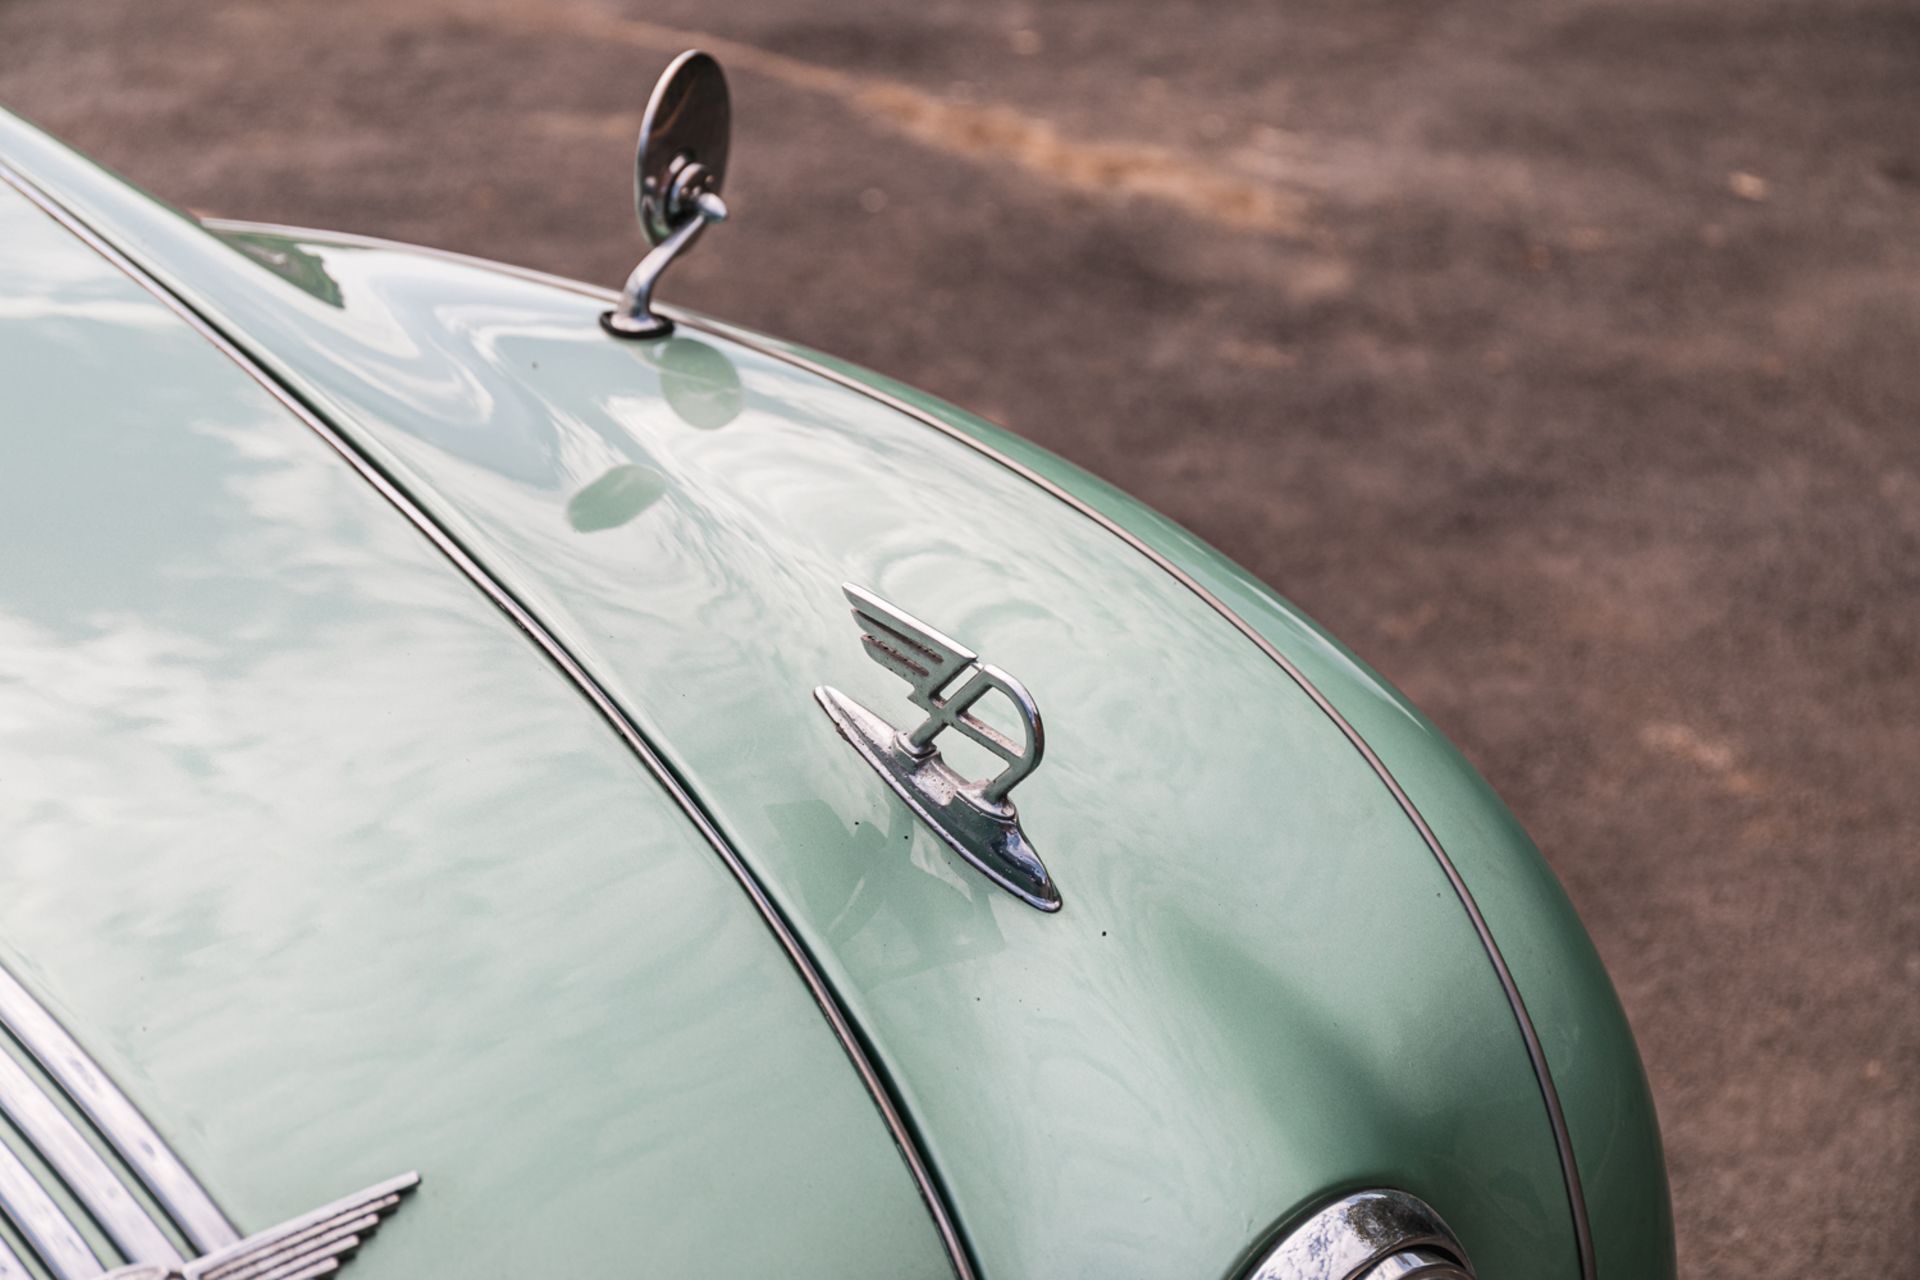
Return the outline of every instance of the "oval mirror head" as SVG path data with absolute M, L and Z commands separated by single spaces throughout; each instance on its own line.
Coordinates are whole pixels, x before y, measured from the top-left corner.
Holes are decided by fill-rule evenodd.
M 654 88 L 642 122 L 636 154 L 636 197 L 640 222 L 650 243 L 659 245 L 696 214 L 701 195 L 718 195 L 725 179 L 730 137 L 730 101 L 726 80 L 718 61 L 704 52 L 690 49 L 674 59 Z
M 691 49 L 675 58 L 656 85 L 647 106 L 637 145 L 635 191 L 639 221 L 652 248 L 629 276 L 618 306 L 602 316 L 602 326 L 613 336 L 628 339 L 656 339 L 673 332 L 672 320 L 652 310 L 652 295 L 663 273 L 702 233 L 707 224 L 726 220 L 728 210 L 719 193 L 727 166 L 730 130 L 730 103 L 725 78 L 718 63 L 706 53 Z

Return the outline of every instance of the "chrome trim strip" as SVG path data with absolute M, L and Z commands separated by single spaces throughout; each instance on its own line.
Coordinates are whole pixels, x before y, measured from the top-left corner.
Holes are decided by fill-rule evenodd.
M 0 1209 L 19 1231 L 26 1243 L 60 1280 L 80 1280 L 104 1274 L 104 1266 L 77 1229 L 13 1151 L 0 1144 Z
M 1426 1203 L 1403 1191 L 1378 1189 L 1354 1193 L 1326 1206 L 1292 1228 L 1244 1273 L 1244 1280 L 1380 1280 L 1410 1273 L 1415 1267 L 1452 1264 L 1451 1275 L 1471 1278 L 1472 1272 L 1461 1244 L 1437 1213 Z M 1380 1269 L 1400 1258 L 1402 1265 Z
M 973 1264 L 944 1195 L 901 1110 L 855 1029 L 801 941 L 719 828 L 608 692 L 547 626 L 376 465 L 200 313 L 5 161 L 0 159 L 0 177 L 167 306 L 318 435 L 396 509 L 530 639 L 570 679 L 667 792 L 739 882 L 809 990 L 876 1105 L 919 1190 L 959 1280 L 977 1280 Z
M 1174 562 L 1120 524 L 1017 460 L 909 403 L 808 358 L 759 340 L 755 334 L 710 323 L 671 306 L 656 308 L 687 327 L 751 349 L 867 397 L 913 419 L 1009 469 L 1104 528 L 1162 569 L 1243 634 L 1301 688 L 1362 756 L 1415 827 L 1467 913 L 1501 985 L 1522 1036 L 1547 1111 L 1568 1196 L 1583 1280 L 1597 1280 L 1591 1230 L 1567 1121 L 1540 1039 L 1516 982 L 1473 895 L 1423 815 L 1376 752 L 1303 671 L 1234 610 Z M 212 231 L 282 235 L 367 248 L 399 251 L 464 264 L 525 281 L 553 286 L 603 302 L 617 298 L 614 292 L 543 272 L 454 252 L 369 236 L 242 220 L 204 219 L 201 224 Z
M 130 1261 L 172 1265 L 182 1261 L 181 1255 L 72 1122 L 12 1057 L 0 1050 L 0 1109 L 75 1195 Z
M 208 1194 L 137 1109 L 55 1019 L 4 967 L 0 967 L 0 1023 L 24 1046 L 106 1138 L 194 1246 L 203 1252 L 232 1244 L 240 1236 Z M 12 182 L 11 171 L 0 162 L 0 178 Z

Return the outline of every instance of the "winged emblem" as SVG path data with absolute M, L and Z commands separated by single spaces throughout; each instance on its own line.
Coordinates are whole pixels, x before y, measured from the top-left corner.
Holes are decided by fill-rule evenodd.
M 334 1273 L 410 1192 L 420 1184 L 419 1174 L 411 1172 L 373 1186 L 324 1207 L 182 1264 L 136 1264 L 108 1272 L 103 1280 L 311 1280 Z
M 927 712 L 927 719 L 905 736 L 913 752 L 924 755 L 940 732 L 952 727 L 1007 762 L 1007 768 L 981 787 L 981 798 L 992 805 L 1002 803 L 1010 789 L 1038 766 L 1045 746 L 1040 712 L 1024 686 L 996 666 L 980 663 L 976 654 L 946 636 L 859 587 L 848 584 L 842 588 L 865 632 L 862 644 L 873 661 L 907 680 L 914 689 L 909 700 Z M 968 712 L 975 703 L 994 690 L 1006 695 L 1021 715 L 1026 741 L 1018 744 Z M 971 675 L 956 694 L 942 699 L 941 692 L 970 670 Z
M 1037 703 L 1021 682 L 946 635 L 865 589 L 849 583 L 841 588 L 862 631 L 862 647 L 872 661 L 908 682 L 908 700 L 926 714 L 914 727 L 902 730 L 835 689 L 822 686 L 814 695 L 840 733 L 934 833 L 993 882 L 1044 912 L 1060 909 L 1060 894 L 1025 836 L 1008 793 L 1038 767 L 1044 751 L 1044 729 Z M 950 728 L 997 756 L 1006 767 L 989 779 L 967 779 L 943 760 L 935 740 Z M 1007 697 L 1018 716 L 1022 733 L 1018 742 L 970 712 L 976 703 L 995 691 Z

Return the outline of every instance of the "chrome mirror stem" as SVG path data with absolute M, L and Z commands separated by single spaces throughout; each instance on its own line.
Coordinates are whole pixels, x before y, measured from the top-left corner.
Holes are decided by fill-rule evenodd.
M 651 249 L 629 276 L 617 307 L 602 316 L 602 325 L 610 333 L 623 338 L 654 338 L 669 335 L 674 327 L 671 320 L 652 311 L 652 296 L 657 283 L 674 260 L 699 237 L 709 223 L 723 222 L 729 214 L 719 194 L 702 190 L 693 200 L 693 210 L 666 239 Z

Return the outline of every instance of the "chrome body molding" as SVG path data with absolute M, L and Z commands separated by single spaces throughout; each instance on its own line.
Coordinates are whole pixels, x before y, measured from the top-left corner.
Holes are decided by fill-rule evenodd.
M 1414 1196 L 1394 1190 L 1369 1190 L 1343 1197 L 1293 1228 L 1246 1272 L 1243 1280 L 1472 1280 L 1473 1275 L 1463 1248 L 1435 1211 Z
M 1061 908 L 1060 894 L 1026 837 L 1008 793 L 1038 766 L 1044 751 L 1044 731 L 1038 707 L 1024 685 L 949 637 L 850 582 L 841 588 L 863 629 L 862 646 L 875 663 L 906 680 L 913 690 L 909 700 L 927 715 L 913 730 L 901 730 L 833 688 L 817 687 L 814 696 L 841 734 L 923 822 L 952 849 L 1001 888 L 1040 910 L 1051 913 Z M 935 742 L 939 733 L 954 729 L 1002 760 L 1007 768 L 989 780 L 971 781 L 946 764 Z M 968 712 L 980 699 L 995 691 L 1007 696 L 1020 720 L 1023 740 L 1017 743 Z M 941 696 L 957 684 L 959 691 Z
M 125 1166 L 117 1171 L 27 1065 L 0 1047 L 0 1112 L 105 1233 L 124 1261 L 163 1268 L 183 1262 L 167 1224 L 201 1250 L 223 1249 L 238 1240 L 238 1234 L 205 1191 L 134 1106 L 21 983 L 0 968 L 0 1024 Z M 99 1276 L 106 1268 L 74 1221 L 16 1154 L 0 1145 L 0 1210 L 43 1266 L 61 1280 Z M 131 1188 L 128 1172 L 144 1187 L 163 1212 L 164 1222 L 152 1216 Z M 0 1280 L 21 1264 L 0 1245 Z
M 897 1100 L 815 961 L 729 840 L 628 715 L 555 633 L 407 494 L 337 431 L 207 318 L 17 170 L 0 161 L 0 177 L 171 310 L 312 431 L 404 517 L 555 664 L 652 775 L 736 879 L 806 985 L 880 1113 L 933 1220 L 958 1280 L 975 1280 L 976 1270 L 945 1196 Z M 610 299 L 612 294 L 531 272 L 531 277 L 554 280 L 585 296 Z
M 334 1273 L 421 1182 L 418 1174 L 411 1171 L 190 1261 L 173 1265 L 137 1264 L 119 1268 L 107 1275 L 107 1280 L 308 1280 Z

